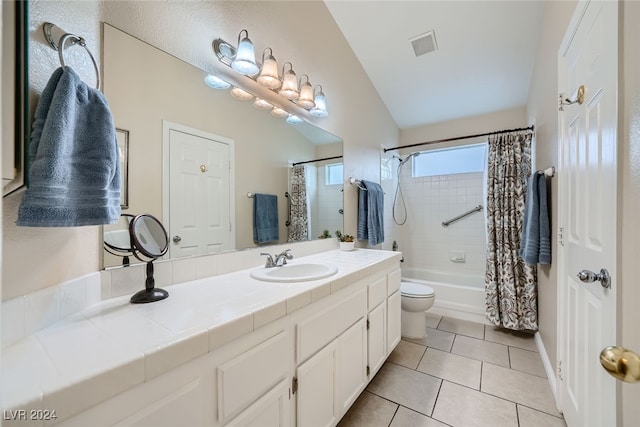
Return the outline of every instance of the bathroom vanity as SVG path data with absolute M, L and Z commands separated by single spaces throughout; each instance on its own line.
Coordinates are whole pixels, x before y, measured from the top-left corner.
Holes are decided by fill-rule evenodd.
M 400 340 L 400 253 L 359 249 L 351 252 L 332 250 L 292 260 L 288 264 L 319 263 L 337 267 L 337 274 L 322 279 L 297 282 L 268 282 L 251 278 L 253 268 L 170 286 L 170 298 L 151 304 L 131 305 L 126 296 L 106 300 L 47 328 L 5 350 L 3 368 L 5 425 L 50 425 L 73 426 L 101 425 L 154 426 L 172 425 L 189 426 L 284 426 L 335 425 L 350 407 Z M 21 410 L 55 411 L 55 419 L 7 420 L 7 415 Z

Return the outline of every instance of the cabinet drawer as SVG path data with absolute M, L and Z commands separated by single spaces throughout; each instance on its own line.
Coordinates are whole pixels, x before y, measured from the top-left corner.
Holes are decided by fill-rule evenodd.
M 289 342 L 287 332 L 283 331 L 217 368 L 218 397 L 218 416 L 221 423 L 225 423 L 253 403 L 280 382 L 288 377 L 289 367 L 289 353 L 288 346 Z
M 367 289 L 363 288 L 356 293 L 347 297 L 343 300 L 328 308 L 298 323 L 296 329 L 297 347 L 296 351 L 298 364 L 302 362 L 326 345 L 364 316 L 367 310 Z
M 393 271 L 388 274 L 387 283 L 387 295 L 391 295 L 400 289 L 401 275 L 401 271 L 402 270 L 398 269 Z
M 370 311 L 384 301 L 387 296 L 387 278 L 388 277 L 384 276 L 376 280 L 368 286 L 368 310 Z

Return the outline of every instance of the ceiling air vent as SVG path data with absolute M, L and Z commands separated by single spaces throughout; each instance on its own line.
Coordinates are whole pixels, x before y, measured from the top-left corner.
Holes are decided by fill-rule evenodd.
M 409 39 L 415 53 L 416 57 L 423 55 L 427 53 L 432 52 L 437 50 L 437 45 L 434 30 L 428 32 Z

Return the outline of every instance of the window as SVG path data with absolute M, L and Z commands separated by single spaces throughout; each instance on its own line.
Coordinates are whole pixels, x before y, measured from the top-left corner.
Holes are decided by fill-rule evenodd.
M 325 165 L 325 185 L 341 185 L 343 181 L 343 163 L 334 163 Z
M 474 172 L 484 172 L 486 163 L 485 155 L 486 149 L 486 143 L 451 148 L 423 151 L 413 157 L 413 177 L 423 177 Z

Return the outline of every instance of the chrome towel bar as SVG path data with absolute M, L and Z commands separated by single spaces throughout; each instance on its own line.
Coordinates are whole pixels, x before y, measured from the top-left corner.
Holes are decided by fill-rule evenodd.
M 443 227 L 446 227 L 452 223 L 457 221 L 463 218 L 476 212 L 478 212 L 482 211 L 483 207 L 482 205 L 479 205 L 474 208 L 447 221 L 443 221 L 442 224 Z

